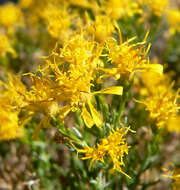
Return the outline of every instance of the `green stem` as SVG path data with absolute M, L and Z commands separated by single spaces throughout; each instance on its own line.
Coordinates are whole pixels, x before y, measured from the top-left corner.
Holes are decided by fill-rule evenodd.
M 129 94 L 131 87 L 133 83 L 133 81 L 128 81 L 124 84 L 123 89 L 123 95 L 121 96 L 119 102 L 120 100 L 120 102 L 117 109 L 118 110 L 117 114 L 118 112 L 115 122 L 116 126 L 117 125 L 121 119 L 121 117 L 122 117 L 125 106 L 129 98 Z

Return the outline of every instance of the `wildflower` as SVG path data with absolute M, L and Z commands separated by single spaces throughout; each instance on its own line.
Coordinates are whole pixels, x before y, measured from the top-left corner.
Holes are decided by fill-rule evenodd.
M 23 98 L 18 92 L 19 91 L 23 91 L 25 87 L 23 85 L 20 81 L 19 78 L 11 74 L 9 74 L 8 78 L 8 82 L 6 83 L 1 82 L 0 89 L 0 140 L 5 140 L 14 139 L 23 136 L 23 124 L 21 124 L 19 116 L 21 109 L 19 108 L 24 105 Z
M 18 114 L 19 116 L 19 112 L 14 110 L 10 107 L 7 105 L 11 103 L 7 102 L 4 101 L 6 101 L 5 99 L 1 99 L 0 102 L 0 141 L 3 140 L 8 140 L 18 138 L 23 136 L 23 127 L 18 124 L 19 119 Z
M 53 97 L 55 100 L 63 105 L 59 110 L 59 120 L 62 121 L 70 111 L 75 112 L 80 109 L 82 110 L 81 115 L 85 123 L 88 127 L 92 127 L 95 123 L 100 128 L 103 124 L 103 123 L 100 115 L 94 107 L 92 102 L 94 95 L 101 93 L 102 94 L 113 94 L 122 95 L 123 91 L 123 87 L 120 86 L 110 87 L 99 91 L 91 92 L 91 88 L 94 86 L 93 82 L 95 81 L 96 77 L 99 72 L 99 66 L 101 65 L 101 61 L 99 60 L 103 47 L 103 46 L 89 39 L 86 39 L 83 33 L 75 35 L 70 39 L 66 39 L 64 43 L 62 48 L 60 48 L 59 53 L 57 48 L 47 59 L 45 69 L 41 69 L 43 73 L 51 73 L 50 77 L 55 81 L 55 86 L 50 89 L 55 92 L 55 97 Z M 89 114 L 88 107 L 90 111 Z
M 169 1 L 167 0 L 147 0 L 147 4 L 151 9 L 154 15 L 159 16 L 157 17 L 161 17 L 162 15 L 165 11 L 169 4 Z
M 145 103 L 146 107 L 146 108 L 150 113 L 150 117 L 156 119 L 157 123 L 157 124 L 159 127 L 164 126 L 165 122 L 169 119 L 167 118 L 173 117 L 173 115 L 178 113 L 178 109 L 179 109 L 178 105 L 176 103 L 178 95 L 177 93 L 175 94 L 171 93 L 171 85 L 169 88 L 165 89 L 159 94 L 160 95 L 156 94 L 151 97 L 147 98 Z
M 167 130 L 171 132 L 175 132 L 180 133 L 180 129 L 179 125 L 180 121 L 180 115 L 178 114 L 174 115 L 174 116 L 169 118 L 167 121 Z
M 53 89 L 55 89 L 55 85 L 53 81 L 49 80 L 48 78 L 44 76 L 40 77 L 35 74 L 31 73 L 30 72 L 31 83 L 32 81 L 31 89 L 22 94 L 23 97 L 26 104 L 22 109 L 28 112 L 28 116 L 27 117 L 31 118 L 39 114 L 42 116 L 41 119 L 40 123 L 37 125 L 32 138 L 36 139 L 38 138 L 40 129 L 42 127 L 49 127 L 50 123 L 51 117 L 54 117 L 57 113 L 58 109 L 58 105 L 56 101 L 56 97 L 55 92 Z
M 15 51 L 11 46 L 8 36 L 2 33 L 0 33 L 0 56 L 5 57 L 8 52 L 11 53 L 15 58 L 17 55 Z
M 30 7 L 31 7 L 34 2 L 34 0 L 20 0 L 19 4 L 20 6 L 21 7 L 26 9 Z
M 168 130 L 171 131 L 173 130 L 178 131 L 178 127 L 176 124 L 178 121 L 178 111 L 180 107 L 179 106 L 177 102 L 177 101 L 179 97 L 179 89 L 176 93 L 172 88 L 174 83 L 170 83 L 170 81 L 167 75 L 163 74 L 164 75 L 160 75 L 153 73 L 147 72 L 149 73 L 143 73 L 142 77 L 142 81 L 145 87 L 143 91 L 145 98 L 143 101 L 139 101 L 142 103 L 146 106 L 146 108 L 150 113 L 150 117 L 155 120 L 158 127 L 167 127 Z M 152 79 L 153 76 L 153 80 L 149 80 Z
M 50 35 L 54 38 L 56 38 L 62 40 L 65 38 L 67 38 L 67 36 L 69 32 L 68 30 L 71 24 L 71 21 L 72 17 L 68 11 L 68 7 L 63 4 L 58 4 L 48 3 L 44 10 L 41 14 L 42 17 L 47 25 L 47 29 Z
M 129 177 L 124 171 L 123 173 L 122 167 L 124 164 L 123 157 L 124 159 L 125 154 L 128 154 L 128 149 L 131 147 L 127 144 L 125 136 L 129 130 L 131 131 L 129 127 L 124 127 L 120 128 L 117 127 L 116 130 L 112 129 L 112 130 L 107 138 L 105 137 L 103 138 L 99 144 L 97 144 L 97 146 L 92 148 L 86 145 L 85 144 L 84 149 L 79 149 L 74 146 L 78 153 L 82 153 L 86 155 L 80 159 L 86 160 L 84 159 L 91 159 L 90 165 L 89 167 L 90 169 L 94 161 L 100 161 L 104 163 L 104 160 L 107 155 L 113 163 L 113 170 L 118 170 L 116 171 L 120 172 L 128 177 Z
M 117 44 L 116 40 L 112 38 L 108 41 L 107 42 L 107 48 L 109 52 L 108 57 L 109 61 L 111 61 L 112 68 L 102 68 L 102 71 L 106 72 L 105 73 L 105 77 L 109 77 L 112 76 L 116 79 L 118 79 L 119 78 L 121 74 L 129 76 L 132 75 L 137 72 L 152 71 L 159 73 L 162 73 L 163 67 L 159 64 L 150 64 L 148 60 L 146 60 L 146 56 L 149 50 L 150 46 L 150 45 L 145 49 L 144 50 L 145 44 L 145 43 L 148 33 L 147 33 L 143 42 L 140 42 L 135 44 L 131 44 L 129 43 L 135 39 L 136 38 L 132 38 L 123 43 L 122 41 L 122 37 L 120 32 L 119 30 L 120 41 L 120 45 Z
M 162 72 L 161 73 L 149 71 L 145 72 L 144 71 L 141 75 L 142 82 L 145 87 L 146 88 L 142 88 L 142 85 L 141 88 L 141 92 L 140 92 L 142 95 L 142 91 L 145 91 L 150 94 L 156 93 L 156 89 L 158 85 L 158 89 L 160 86 L 164 88 L 164 86 L 168 86 L 171 82 L 170 77 L 169 75 L 163 74 L 163 66 L 160 65 L 156 57 L 155 57 L 150 61 L 150 65 L 155 65 L 156 68 L 159 64 L 162 68 Z
M 100 115 L 96 110 L 92 104 L 91 102 L 94 95 L 99 93 L 106 94 L 115 94 L 122 95 L 124 89 L 120 86 L 116 87 L 112 87 L 105 89 L 99 91 L 91 92 L 91 86 L 94 86 L 91 82 L 92 78 L 90 74 L 92 73 L 90 72 L 85 72 L 82 70 L 78 70 L 77 68 L 73 71 L 67 74 L 60 71 L 56 65 L 51 65 L 52 71 L 55 75 L 55 80 L 57 81 L 56 92 L 56 97 L 57 101 L 67 103 L 65 106 L 60 109 L 60 116 L 61 120 L 71 111 L 76 112 L 80 106 L 82 109 L 82 116 L 86 125 L 91 128 L 94 123 L 99 127 L 101 127 L 103 123 Z M 86 106 L 88 106 L 90 110 L 91 114 L 88 112 Z
M 26 89 L 25 85 L 21 82 L 21 80 L 20 76 L 12 74 L 13 73 L 8 73 L 8 78 L 6 82 L 0 82 L 0 89 L 2 93 L 1 94 L 0 99 L 7 99 L 11 106 L 14 110 L 16 110 L 20 111 L 20 110 L 23 106 L 27 105 L 22 94 L 25 94 L 27 90 Z
M 19 7 L 15 5 L 12 3 L 8 3 L 4 5 L 1 5 L 0 8 L 0 23 L 3 27 L 7 28 L 7 29 L 9 33 L 13 33 L 14 31 L 14 27 L 17 26 L 23 26 L 23 15 Z
M 92 40 L 86 39 L 86 38 L 83 33 L 79 34 L 75 34 L 73 37 L 66 40 L 63 45 L 63 48 L 60 49 L 60 58 L 61 58 L 65 61 L 70 63 L 70 70 L 74 70 L 75 72 L 75 67 L 80 69 L 81 68 L 86 68 L 88 72 L 89 72 L 93 73 L 101 63 L 98 60 L 100 56 L 103 49 L 103 46 L 100 45 L 96 42 Z
M 124 16 L 130 16 L 130 17 L 134 15 L 136 13 L 140 13 L 142 12 L 140 8 L 139 10 L 137 3 L 132 0 L 120 0 L 122 1 L 116 0 L 108 0 L 103 2 L 105 3 L 102 5 L 102 9 L 107 13 L 107 15 L 114 19 L 118 19 L 123 17 Z
M 168 11 L 167 9 L 166 15 L 168 23 L 170 28 L 169 30 L 172 35 L 176 33 L 174 32 L 180 32 L 180 10 L 176 9 L 169 9 Z
M 32 84 L 30 90 L 28 91 L 25 86 L 21 81 L 20 77 L 10 74 L 9 74 L 8 78 L 8 82 L 3 84 L 3 89 L 1 90 L 5 89 L 1 99 L 7 99 L 8 101 L 7 107 L 9 108 L 10 107 L 13 113 L 18 113 L 17 116 L 23 112 L 23 116 L 21 117 L 17 117 L 18 123 L 19 124 L 23 126 L 25 123 L 33 117 L 37 115 L 42 115 L 42 118 L 40 122 L 37 126 L 34 133 L 34 138 L 37 138 L 41 127 L 44 126 L 48 127 L 49 126 L 51 117 L 55 116 L 58 107 L 57 103 L 53 97 L 55 97 L 54 92 L 52 90 L 54 82 L 49 80 L 45 77 L 40 78 L 36 75 L 32 73 L 30 75 Z
M 102 41 L 106 41 L 104 40 L 108 39 L 106 38 L 111 36 L 114 30 L 113 22 L 112 21 L 108 16 L 104 15 L 98 15 L 95 17 L 95 21 L 88 24 L 87 25 L 87 29 L 86 27 L 87 32 L 93 36 L 95 36 L 95 38 L 96 40 L 101 42 Z

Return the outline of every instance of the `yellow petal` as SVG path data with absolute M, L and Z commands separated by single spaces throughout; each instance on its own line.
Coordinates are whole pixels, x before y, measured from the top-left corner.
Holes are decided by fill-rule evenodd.
M 13 57 L 16 58 L 18 57 L 18 55 L 14 49 L 10 48 L 9 51 L 11 54 L 12 52 Z
M 117 68 L 110 68 L 112 69 L 106 68 L 100 68 L 100 70 L 105 72 L 106 73 L 112 74 L 113 75 L 117 73 Z
M 83 106 L 82 109 L 82 113 L 81 114 L 84 121 L 87 127 L 91 128 L 94 124 L 94 122 L 90 114 L 87 110 L 85 106 Z
M 109 94 L 122 95 L 123 93 L 123 87 L 121 86 L 114 86 L 112 87 L 106 88 L 102 90 L 92 93 L 95 94 L 101 94 L 99 93 L 105 94 Z
M 60 112 L 59 121 L 62 122 L 66 116 L 71 110 L 71 107 L 68 105 L 65 106 L 59 109 L 61 110 L 58 112 Z
M 121 170 L 118 171 L 120 172 L 130 179 L 131 179 L 131 177 L 123 171 Z
M 154 72 L 161 74 L 163 74 L 163 66 L 160 64 L 147 64 L 146 67 L 146 69 L 150 69 L 148 70 Z
M 95 123 L 98 127 L 102 127 L 103 123 L 100 115 L 97 111 L 93 106 L 90 101 L 89 99 L 88 103 L 92 116 L 93 119 Z

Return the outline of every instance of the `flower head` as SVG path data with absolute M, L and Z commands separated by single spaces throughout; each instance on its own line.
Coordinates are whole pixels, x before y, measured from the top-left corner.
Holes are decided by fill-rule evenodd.
M 14 26 L 22 26 L 23 24 L 23 15 L 19 7 L 12 3 L 6 3 L 8 4 L 2 5 L 0 7 L 0 24 L 6 28 L 7 28 L 10 33 L 14 31 Z
M 91 35 L 92 36 L 94 36 L 97 41 L 104 42 L 107 38 L 111 36 L 114 31 L 114 28 L 112 19 L 105 15 L 97 15 L 94 22 L 90 20 L 88 24 L 87 25 L 86 29 L 87 33 Z
M 155 120 L 158 127 L 164 127 L 166 126 L 169 131 L 179 131 L 179 127 L 178 127 L 177 123 L 179 119 L 178 112 L 180 108 L 177 101 L 179 97 L 179 89 L 176 93 L 173 89 L 173 83 L 170 82 L 170 80 L 169 76 L 164 74 L 160 75 L 156 73 L 147 72 L 142 74 L 142 80 L 144 87 L 143 89 L 142 87 L 142 93 L 144 97 L 144 100 L 140 103 L 143 103 L 146 107 L 146 108 L 150 113 L 150 117 Z
M 166 15 L 168 23 L 170 28 L 169 30 L 171 34 L 175 34 L 175 32 L 179 32 L 180 34 L 180 10 L 176 9 L 169 9 L 168 11 L 167 9 Z
M 146 57 L 150 47 L 150 44 L 145 50 L 145 44 L 148 33 L 146 35 L 143 42 L 133 44 L 129 44 L 136 38 L 132 38 L 123 43 L 121 33 L 119 29 L 119 36 L 120 44 L 117 44 L 117 42 L 115 39 L 111 38 L 107 41 L 107 50 L 109 51 L 108 58 L 111 63 L 112 67 L 110 68 L 102 68 L 102 69 L 105 73 L 105 77 L 109 77 L 112 76 L 116 79 L 118 79 L 121 75 L 125 75 L 129 76 L 132 75 L 137 72 L 153 71 L 158 73 L 162 73 L 163 67 L 159 64 L 150 64 Z
M 65 38 L 67 38 L 70 31 L 70 29 L 71 21 L 72 17 L 68 11 L 68 7 L 66 6 L 62 3 L 64 5 L 58 4 L 60 3 L 56 4 L 50 2 L 46 4 L 48 5 L 44 7 L 44 11 L 41 13 L 41 17 L 42 17 L 44 21 L 47 26 L 47 29 L 49 33 L 53 38 L 60 39 L 60 41 L 64 41 Z
M 4 104 L 5 102 L 7 100 L 1 99 L 0 102 L 0 141 L 3 140 L 16 139 L 14 138 L 22 137 L 23 135 L 23 127 L 19 125 L 19 112 L 15 110 L 12 109 L 10 103 L 8 102 L 6 102 L 7 103 L 6 105 Z
M 104 162 L 105 156 L 108 156 L 112 162 L 113 164 L 113 170 L 116 170 L 120 172 L 129 177 L 126 173 L 123 172 L 122 167 L 123 165 L 124 167 L 124 163 L 123 159 L 126 154 L 128 154 L 128 149 L 131 147 L 127 144 L 125 136 L 130 129 L 129 127 L 124 127 L 124 126 L 121 128 L 116 128 L 116 130 L 112 130 L 107 138 L 105 137 L 103 138 L 99 144 L 97 144 L 97 147 L 94 147 L 92 148 L 86 145 L 85 144 L 84 149 L 79 149 L 75 147 L 75 149 L 79 152 L 77 153 L 82 153 L 86 155 L 81 159 L 91 159 L 90 168 L 94 161 L 99 161 Z
M 104 3 L 102 7 L 107 14 L 107 15 L 111 17 L 111 18 L 118 19 L 124 16 L 132 16 L 136 13 L 141 13 L 142 11 L 138 8 L 138 4 L 135 1 L 131 0 L 120 0 L 122 1 L 116 0 L 106 0 L 108 1 L 104 1 Z
M 99 69 L 101 62 L 99 59 L 103 47 L 96 42 L 85 38 L 84 34 L 77 34 L 71 39 L 66 40 L 64 44 L 59 53 L 55 52 L 52 54 L 54 57 L 54 61 L 50 60 L 47 61 L 48 69 L 51 74 L 51 79 L 52 77 L 54 82 L 55 80 L 56 86 L 54 89 L 56 96 L 57 101 L 63 105 L 60 109 L 60 119 L 64 119 L 64 117 L 71 111 L 76 112 L 80 107 L 82 111 L 81 115 L 85 123 L 88 127 L 92 127 L 95 123 L 99 127 L 101 127 L 103 123 L 100 115 L 94 107 L 92 103 L 93 96 L 100 93 L 105 94 L 113 94 L 122 95 L 124 89 L 120 86 L 111 87 L 98 91 L 92 92 L 91 89 L 94 85 L 95 80 L 96 76 L 99 72 Z M 89 106 L 90 113 L 86 110 Z
M 154 15 L 159 16 L 157 17 L 161 17 L 163 13 L 164 13 L 166 8 L 168 7 L 169 3 L 169 1 L 167 0 L 147 0 L 147 4 L 151 9 Z
M 23 136 L 23 125 L 19 123 L 21 123 L 21 119 L 19 116 L 21 109 L 25 102 L 23 100 L 23 96 L 18 92 L 24 92 L 25 88 L 25 87 L 21 82 L 19 78 L 11 74 L 9 74 L 7 83 L 3 82 L 0 83 L 0 140 L 5 140 L 14 139 Z
M 34 2 L 34 0 L 20 0 L 19 5 L 21 5 L 19 6 L 23 8 L 27 8 L 31 7 Z

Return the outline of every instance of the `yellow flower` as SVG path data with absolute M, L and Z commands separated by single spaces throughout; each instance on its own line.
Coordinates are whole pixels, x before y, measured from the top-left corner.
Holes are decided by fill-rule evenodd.
M 86 68 L 88 72 L 93 72 L 96 70 L 100 63 L 101 62 L 97 61 L 103 49 L 103 46 L 100 45 L 94 41 L 87 39 L 86 38 L 83 33 L 79 34 L 76 34 L 72 37 L 66 40 L 63 45 L 63 48 L 60 49 L 60 58 L 63 58 L 63 60 L 69 62 L 70 64 L 70 68 L 68 69 L 75 71 L 74 67 L 79 67 L 79 69 L 84 69 Z
M 2 33 L 0 33 L 0 56 L 5 57 L 8 52 L 11 53 L 15 58 L 17 55 L 15 51 L 11 46 L 8 36 Z
M 174 32 L 180 32 L 180 10 L 176 9 L 169 9 L 168 11 L 167 9 L 166 15 L 168 23 L 170 28 L 169 30 L 172 35 L 176 33 Z
M 179 125 L 180 121 L 180 115 L 176 114 L 175 116 L 171 117 L 167 120 L 167 130 L 171 132 L 175 132 L 174 131 L 178 133 L 180 133 L 180 129 Z
M 178 112 L 180 108 L 177 102 L 177 101 L 179 97 L 179 89 L 176 93 L 172 88 L 174 83 L 170 83 L 170 80 L 168 75 L 162 74 L 164 75 L 159 75 L 156 73 L 146 72 L 148 73 L 143 73 L 142 77 L 142 81 L 144 86 L 144 88 L 142 88 L 144 99 L 141 103 L 143 103 L 146 107 L 146 108 L 150 113 L 150 117 L 155 120 L 158 127 L 166 127 L 168 131 L 179 131 L 178 126 L 177 124 L 179 119 Z
M 64 41 L 64 38 L 67 38 L 69 33 L 69 31 L 68 31 L 71 24 L 71 21 L 72 17 L 68 11 L 68 7 L 63 4 L 58 4 L 48 3 L 47 6 L 45 6 L 41 15 L 47 25 L 47 29 L 50 35 L 53 37 L 61 40 Z
M 122 95 L 124 89 L 120 86 L 107 88 L 99 91 L 91 92 L 91 89 L 94 85 L 95 80 L 96 76 L 99 72 L 99 66 L 101 65 L 101 61 L 99 60 L 103 47 L 103 46 L 98 44 L 98 43 L 86 38 L 83 34 L 78 34 L 71 38 L 65 41 L 62 48 L 58 52 L 58 48 L 48 57 L 46 69 L 41 72 L 51 73 L 51 77 L 56 85 L 51 90 L 55 92 L 55 96 L 57 101 L 63 105 L 59 110 L 60 116 L 60 120 L 61 122 L 70 111 L 74 112 L 80 109 L 82 110 L 81 115 L 85 123 L 88 127 L 92 127 L 95 123 L 100 128 L 103 124 L 103 123 L 100 115 L 94 107 L 92 103 L 93 96 L 100 93 L 103 94 L 113 94 Z M 90 113 L 87 110 L 89 107 Z
M 34 0 L 20 0 L 19 5 L 21 6 L 19 7 L 25 8 L 29 8 L 31 5 L 32 7 L 32 5 L 34 2 Z
M 5 104 L 8 109 L 7 108 L 7 113 L 11 114 L 12 116 L 13 117 L 18 117 L 14 121 L 18 124 L 22 126 L 29 120 L 33 117 L 39 115 L 40 113 L 42 117 L 40 122 L 37 126 L 34 133 L 34 138 L 38 138 L 39 131 L 42 126 L 49 127 L 51 117 L 55 116 L 57 112 L 58 108 L 58 105 L 55 96 L 56 98 L 55 91 L 51 90 L 54 89 L 54 82 L 43 76 L 39 77 L 32 73 L 30 74 L 31 80 L 32 85 L 31 83 L 30 89 L 29 91 L 27 90 L 25 85 L 21 82 L 21 78 L 18 76 L 11 74 L 8 75 L 8 82 L 4 83 L 1 84 L 1 92 L 3 92 L 0 98 Z M 18 126 L 15 125 L 16 129 Z M 12 126 L 15 124 L 9 125 Z M 19 113 L 21 117 L 19 117 Z
M 19 112 L 16 111 L 12 109 L 7 105 L 9 104 L 3 105 L 5 103 L 1 102 L 2 101 L 6 101 L 1 99 L 0 101 L 0 141 L 3 140 L 8 140 L 18 138 L 23 136 L 23 127 L 18 124 L 19 119 L 18 116 Z M 8 103 L 7 101 L 6 103 Z
M 31 80 L 31 84 L 30 89 L 29 91 L 16 90 L 21 96 L 24 99 L 22 100 L 26 103 L 24 105 L 22 104 L 20 109 L 28 113 L 25 119 L 30 119 L 35 116 L 40 115 L 41 115 L 41 120 L 37 126 L 36 127 L 33 136 L 34 139 L 37 139 L 39 135 L 40 128 L 42 127 L 46 127 L 46 128 L 51 126 L 50 123 L 51 118 L 55 116 L 57 113 L 59 108 L 58 105 L 56 97 L 56 92 L 55 83 L 47 77 L 43 76 L 40 77 L 35 74 L 31 73 L 24 74 L 26 75 L 30 75 Z
M 30 72 L 31 83 L 32 81 L 31 89 L 23 94 L 24 98 L 24 101 L 28 104 L 24 107 L 29 110 L 30 110 L 35 113 L 41 113 L 53 116 L 56 112 L 57 110 L 55 109 L 56 105 L 56 100 L 57 100 L 55 92 L 56 86 L 56 84 L 46 76 L 42 76 L 40 77 L 35 74 L 31 73 Z
M 156 93 L 156 89 L 158 85 L 158 89 L 161 86 L 167 86 L 171 83 L 170 76 L 165 74 L 163 74 L 163 67 L 164 66 L 160 65 L 156 57 L 155 57 L 150 61 L 150 65 L 155 65 L 156 68 L 159 64 L 162 68 L 162 72 L 153 72 L 151 71 L 143 72 L 141 75 L 142 82 L 145 87 L 146 88 L 141 88 L 141 90 L 142 90 L 146 89 L 150 95 L 151 94 Z M 162 85 L 159 84 L 164 84 Z
M 108 1 L 104 1 L 104 5 L 102 7 L 107 14 L 107 15 L 111 17 L 111 18 L 118 19 L 124 16 L 130 16 L 130 17 L 134 15 L 136 13 L 140 13 L 142 12 L 138 7 L 137 3 L 132 0 L 106 0 Z
M 168 118 L 172 117 L 178 113 L 179 108 L 177 104 L 176 103 L 178 95 L 179 94 L 174 94 L 170 92 L 171 90 L 171 88 L 166 88 L 168 89 L 164 89 L 164 91 L 158 92 L 161 94 L 155 94 L 151 97 L 147 98 L 145 103 L 146 107 L 146 108 L 150 113 L 151 118 L 152 118 L 156 119 L 157 123 L 157 124 L 159 127 L 164 126 Z
M 111 39 L 107 41 L 107 48 L 109 52 L 108 57 L 111 62 L 112 66 L 109 70 L 109 68 L 102 68 L 102 69 L 105 73 L 104 77 L 108 77 L 113 76 L 115 79 L 119 79 L 120 75 L 125 75 L 129 76 L 132 75 L 137 72 L 153 71 L 161 74 L 163 70 L 163 67 L 159 64 L 150 64 L 146 57 L 150 47 L 150 44 L 145 50 L 145 44 L 148 33 L 147 33 L 143 42 L 136 43 L 134 44 L 129 44 L 136 38 L 132 38 L 123 43 L 122 41 L 122 37 L 120 32 L 119 30 L 120 41 L 120 45 L 118 45 L 116 40 L 112 38 Z
M 23 92 L 25 87 L 23 85 L 20 81 L 19 78 L 9 73 L 8 78 L 8 82 L 6 83 L 0 82 L 0 140 L 5 140 L 14 139 L 23 136 L 23 124 L 21 124 L 20 125 L 22 117 L 20 120 L 19 115 L 21 110 L 21 106 L 23 106 L 24 102 L 23 103 L 23 98 L 19 93 L 18 91 Z
M 126 154 L 128 154 L 128 149 L 131 147 L 127 144 L 125 136 L 129 130 L 133 132 L 129 127 L 124 127 L 120 128 L 117 127 L 115 131 L 113 128 L 108 137 L 104 137 L 98 145 L 97 143 L 97 146 L 92 148 L 86 145 L 85 144 L 84 149 L 79 149 L 73 145 L 77 151 L 78 153 L 82 153 L 86 155 L 80 159 L 91 159 L 90 165 L 89 168 L 91 168 L 93 162 L 95 161 L 99 161 L 104 162 L 105 157 L 108 156 L 112 162 L 113 164 L 113 170 L 116 170 L 122 173 L 128 177 L 130 177 L 125 173 L 123 172 L 122 167 L 123 165 L 124 167 L 124 163 L 123 159 Z
M 7 28 L 8 32 L 13 33 L 14 31 L 14 26 L 23 26 L 23 15 L 19 7 L 15 5 L 12 3 L 8 3 L 4 5 L 1 5 L 0 8 L 0 24 L 6 28 Z
M 113 22 L 108 16 L 104 15 L 97 15 L 94 22 L 87 23 L 87 29 L 86 27 L 87 32 L 93 36 L 95 36 L 95 38 L 96 40 L 101 42 L 102 40 L 102 42 L 106 40 L 106 39 L 108 39 L 106 38 L 111 36 L 114 30 Z
M 21 80 L 20 76 L 12 74 L 13 73 L 8 73 L 8 78 L 7 82 L 2 83 L 1 81 L 0 85 L 1 83 L 1 91 L 3 92 L 0 97 L 4 98 L 5 97 L 9 102 L 14 109 L 20 111 L 21 108 L 27 105 L 28 104 L 24 101 L 24 97 L 23 94 L 25 94 L 27 92 L 26 87 L 21 81 Z
M 169 1 L 167 0 L 147 0 L 147 4 L 152 10 L 153 14 L 159 17 L 163 16 L 162 15 L 165 11 L 169 4 Z
M 91 82 L 93 78 L 91 75 L 91 71 L 85 70 L 82 65 L 82 67 L 80 71 L 77 66 L 72 70 L 66 73 L 62 73 L 59 69 L 56 64 L 51 64 L 53 65 L 50 65 L 53 73 L 55 74 L 54 79 L 57 83 L 55 89 L 55 93 L 57 101 L 66 103 L 66 105 L 60 109 L 60 118 L 62 119 L 71 111 L 75 112 L 76 111 L 80 108 L 82 108 L 82 113 L 81 115 L 84 120 L 85 124 L 89 127 L 92 127 L 94 123 L 99 127 L 101 127 L 103 123 L 100 115 L 96 110 L 92 104 L 91 101 L 92 97 L 96 94 L 102 93 L 103 94 L 113 94 L 122 95 L 124 89 L 120 86 L 107 88 L 99 91 L 91 92 L 91 86 L 94 86 Z M 90 110 L 91 114 L 88 112 L 86 106 L 88 106 Z M 71 68 L 70 65 L 69 68 Z

